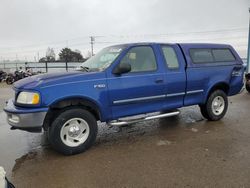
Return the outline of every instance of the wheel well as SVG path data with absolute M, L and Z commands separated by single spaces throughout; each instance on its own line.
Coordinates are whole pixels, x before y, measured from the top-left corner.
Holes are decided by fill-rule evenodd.
M 211 93 L 215 91 L 216 90 L 221 90 L 225 92 L 227 95 L 229 91 L 229 85 L 225 83 L 219 83 L 215 85 L 210 89 L 210 90 L 207 97 L 209 97 Z
M 65 99 L 57 102 L 53 104 L 49 107 L 49 110 L 45 118 L 43 126 L 46 131 L 56 117 L 58 116 L 61 111 L 67 107 L 78 106 L 82 108 L 87 110 L 92 113 L 97 120 L 100 120 L 101 116 L 98 106 L 93 102 L 86 99 L 80 98 L 68 98 L 70 99 Z

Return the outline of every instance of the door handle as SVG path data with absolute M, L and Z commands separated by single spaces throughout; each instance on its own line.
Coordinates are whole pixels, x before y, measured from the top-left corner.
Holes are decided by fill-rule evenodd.
M 157 79 L 156 78 L 155 83 L 163 83 L 163 79 Z

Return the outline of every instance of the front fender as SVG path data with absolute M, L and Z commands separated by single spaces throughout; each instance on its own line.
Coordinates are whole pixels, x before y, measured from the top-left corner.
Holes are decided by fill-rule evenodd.
M 91 98 L 86 96 L 78 95 L 72 95 L 74 96 L 70 95 L 72 96 L 66 96 L 59 98 L 55 99 L 57 100 L 51 101 L 51 104 L 50 102 L 49 107 L 53 107 L 58 105 L 59 104 L 64 101 L 72 101 L 72 102 L 77 100 L 77 101 L 82 103 L 80 104 L 86 104 L 84 105 L 89 106 L 93 108 L 94 109 L 98 110 L 99 114 L 101 120 L 104 120 L 105 118 L 105 112 L 103 110 L 103 105 Z

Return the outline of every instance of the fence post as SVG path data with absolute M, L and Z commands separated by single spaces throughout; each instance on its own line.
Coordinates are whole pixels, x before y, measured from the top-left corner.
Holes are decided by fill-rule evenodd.
M 68 62 L 66 60 L 65 64 L 66 62 L 66 70 L 68 73 Z
M 46 60 L 45 65 L 46 69 L 46 73 L 48 73 L 48 62 Z

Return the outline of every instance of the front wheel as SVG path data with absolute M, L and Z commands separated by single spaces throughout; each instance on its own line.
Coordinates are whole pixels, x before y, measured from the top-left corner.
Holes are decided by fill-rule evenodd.
M 221 90 L 217 90 L 213 92 L 212 92 L 204 105 L 200 105 L 200 109 L 203 116 L 207 119 L 212 121 L 216 121 L 221 119 L 222 118 L 223 118 L 227 111 L 228 105 L 228 101 L 227 96 L 225 92 Z
M 9 77 L 6 79 L 6 83 L 9 85 L 10 85 L 14 83 L 14 78 L 13 77 Z
M 57 151 L 63 154 L 68 155 L 77 154 L 82 152 L 86 150 L 92 146 L 95 141 L 97 133 L 97 122 L 95 118 L 91 113 L 84 109 L 77 107 L 70 107 L 72 108 L 65 109 L 61 112 L 51 125 L 49 129 L 49 141 L 53 148 Z

